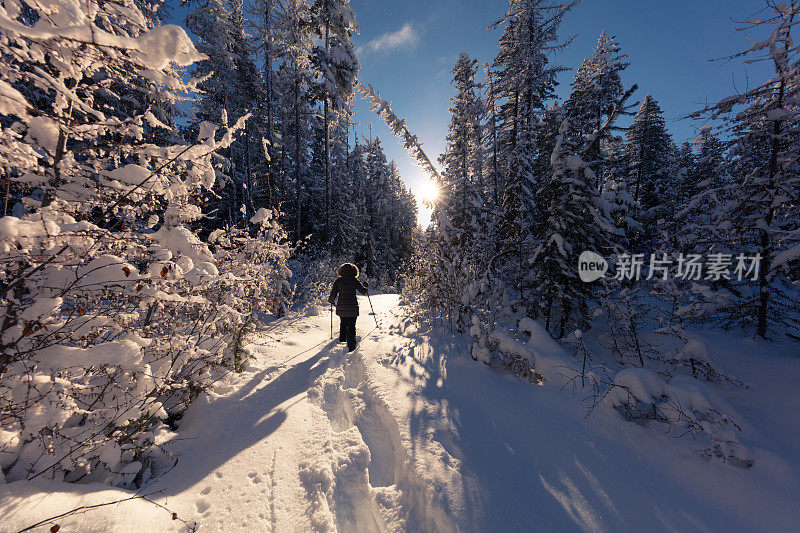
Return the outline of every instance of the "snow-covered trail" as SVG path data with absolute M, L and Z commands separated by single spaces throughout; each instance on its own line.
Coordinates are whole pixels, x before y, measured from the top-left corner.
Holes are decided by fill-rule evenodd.
M 365 297 L 358 323 L 359 348 L 351 354 L 331 338 L 328 310 L 279 323 L 255 339 L 251 368 L 195 405 L 182 426 L 180 448 L 182 466 L 164 479 L 165 501 L 209 530 L 338 531 L 344 532 L 403 531 L 659 531 L 780 530 L 785 524 L 800 523 L 798 468 L 766 449 L 757 469 L 747 471 L 730 466 L 704 463 L 691 452 L 696 448 L 691 439 L 665 438 L 660 432 L 625 422 L 616 412 L 599 410 L 588 420 L 581 398 L 554 386 L 535 387 L 513 376 L 471 361 L 465 346 L 447 335 L 421 331 L 395 294 L 371 296 L 380 328 L 376 328 Z M 776 359 L 768 365 L 785 378 L 800 377 L 800 361 Z M 746 406 L 755 398 L 743 391 Z M 765 410 L 781 411 L 779 403 Z
M 346 531 L 453 531 L 458 528 L 449 511 L 445 492 L 428 484 L 437 480 L 412 468 L 410 435 L 404 433 L 385 396 L 381 382 L 373 378 L 369 367 L 392 351 L 394 340 L 384 327 L 376 328 L 373 317 L 364 313 L 359 320 L 360 347 L 350 355 L 337 340 L 331 340 L 328 314 L 286 320 L 258 336 L 250 348 L 254 355 L 248 371 L 199 398 L 181 425 L 180 440 L 171 450 L 180 454 L 179 466 L 149 490 L 163 490 L 161 502 L 184 517 L 192 517 L 204 529 L 216 531 L 248 530 L 287 531 L 333 530 Z M 397 306 L 397 296 L 372 296 L 378 320 L 389 326 L 389 310 Z M 370 308 L 365 300 L 361 312 Z
M 359 348 L 349 355 L 331 336 L 327 309 L 278 321 L 254 336 L 249 369 L 232 375 L 198 398 L 181 422 L 178 437 L 167 445 L 180 457 L 178 465 L 145 491 L 170 512 L 139 500 L 60 519 L 61 531 L 161 531 L 186 529 L 170 513 L 197 524 L 200 531 L 445 531 L 780 531 L 800 522 L 800 479 L 798 475 L 800 420 L 780 418 L 792 396 L 764 394 L 771 386 L 790 391 L 800 377 L 800 360 L 740 342 L 742 350 L 729 349 L 728 363 L 743 376 L 757 360 L 761 374 L 751 382 L 754 390 L 731 393 L 729 400 L 760 426 L 746 428 L 753 436 L 765 435 L 755 468 L 748 470 L 700 461 L 691 439 L 666 437 L 651 428 L 629 424 L 611 410 L 599 410 L 588 420 L 582 398 L 553 386 L 534 386 L 516 377 L 471 361 L 464 345 L 447 335 L 421 331 L 394 294 L 372 296 L 380 327 L 376 328 L 365 298 L 358 324 Z M 72 507 L 128 497 L 131 493 L 102 487 L 43 484 L 26 488 L 29 498 L 3 498 L 4 485 L 0 485 L 0 531 L 13 530 Z M 767 434 L 760 429 L 781 426 L 784 432 Z

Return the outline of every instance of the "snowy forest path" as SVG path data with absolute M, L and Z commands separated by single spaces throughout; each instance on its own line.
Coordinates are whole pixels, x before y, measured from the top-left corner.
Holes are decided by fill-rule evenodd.
M 785 470 L 782 478 L 765 471 L 704 463 L 692 454 L 697 445 L 690 439 L 667 438 L 649 428 L 629 424 L 613 410 L 598 410 L 587 420 L 585 403 L 559 386 L 535 386 L 501 369 L 476 363 L 467 354 L 466 339 L 419 325 L 397 295 L 374 295 L 377 329 L 365 298 L 361 301 L 360 346 L 352 353 L 330 336 L 328 308 L 313 308 L 277 321 L 252 336 L 247 370 L 229 375 L 199 396 L 186 413 L 174 438 L 164 446 L 180 459 L 174 468 L 143 489 L 161 508 L 139 499 L 58 519 L 62 531 L 186 531 L 183 521 L 196 524 L 199 531 L 334 531 L 345 532 L 556 531 L 711 531 L 766 530 L 764 516 L 778 524 L 798 523 L 796 480 L 782 458 L 764 447 L 762 461 Z M 42 481 L 25 486 L 24 493 L 4 499 L 0 484 L 0 532 L 12 531 L 80 506 L 128 499 L 132 493 L 98 484 L 78 485 Z M 755 389 L 789 391 L 800 371 L 794 358 L 772 356 L 773 373 L 759 378 L 744 354 L 729 351 L 729 358 L 743 362 L 739 374 L 750 375 Z M 751 420 L 780 415 L 783 398 L 776 392 L 748 415 Z M 743 497 L 759 512 L 736 512 Z M 742 407 L 748 407 L 748 391 L 742 391 Z M 758 353 L 759 364 L 768 354 Z
M 362 314 L 358 326 L 360 341 L 356 351 L 348 354 L 343 344 L 330 337 L 328 309 L 314 309 L 309 315 L 282 319 L 253 335 L 247 371 L 224 379 L 198 398 L 181 423 L 180 438 L 168 448 L 180 457 L 178 465 L 147 491 L 159 490 L 164 496 L 156 501 L 208 531 L 254 530 L 281 531 L 455 531 L 460 528 L 450 514 L 449 491 L 425 470 L 438 462 L 434 472 L 448 468 L 437 455 L 415 451 L 416 437 L 407 429 L 411 403 L 386 397 L 386 386 L 403 395 L 411 394 L 413 386 L 390 382 L 373 368 L 395 362 L 407 340 L 399 332 L 411 323 L 398 309 L 398 295 L 374 295 L 375 320 L 365 297 L 361 303 Z M 456 470 L 449 477 L 458 478 Z

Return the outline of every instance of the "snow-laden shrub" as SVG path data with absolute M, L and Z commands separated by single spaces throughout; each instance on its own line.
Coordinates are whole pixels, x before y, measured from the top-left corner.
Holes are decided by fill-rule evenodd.
M 696 438 L 704 438 L 708 446 L 696 452 L 707 459 L 728 462 L 736 466 L 749 468 L 753 463 L 749 450 L 737 439 L 741 429 L 732 416 L 730 409 L 713 389 L 696 379 L 683 376 L 677 376 L 667 381 L 655 372 L 642 368 L 627 368 L 617 373 L 612 385 L 603 396 L 601 402 L 617 409 L 629 420 L 658 422 L 666 424 L 675 431 L 690 434 Z
M 339 266 L 349 260 L 335 257 L 315 249 L 309 249 L 302 245 L 296 251 L 289 263 L 291 269 L 294 274 L 291 285 L 292 289 L 290 298 L 293 303 L 301 307 L 314 306 L 328 306 L 327 302 L 333 283 L 336 279 Z M 361 281 L 366 281 L 364 274 L 360 276 Z
M 484 322 L 475 314 L 470 332 L 473 341 L 471 353 L 474 360 L 490 364 L 492 360 L 496 360 L 516 375 L 533 383 L 540 383 L 544 380 L 556 384 L 562 385 L 574 375 L 572 368 L 573 361 L 559 344 L 555 341 L 541 324 L 529 318 L 519 320 L 516 327 L 511 326 L 507 320 L 500 321 L 493 329 L 489 330 Z M 503 325 L 509 326 L 504 330 Z
M 196 198 L 218 178 L 211 162 L 215 152 L 230 145 L 243 120 L 225 131 L 203 122 L 196 143 L 182 144 L 173 120 L 178 104 L 194 87 L 197 80 L 183 81 L 179 68 L 201 58 L 182 29 L 175 26 L 153 27 L 136 1 L 87 2 L 45 0 L 31 5 L 9 0 L 0 5 L 0 114 L 0 169 L 10 180 L 10 195 L 22 199 L 14 216 L 0 217 L 0 464 L 7 480 L 41 477 L 69 480 L 100 480 L 124 486 L 148 479 L 151 454 L 168 432 L 163 422 L 176 417 L 213 378 L 215 370 L 254 309 L 276 309 L 288 275 L 281 229 L 263 212 L 252 235 L 242 233 L 232 247 L 213 253 L 190 228 L 201 215 Z
M 43 474 L 76 479 L 97 469 L 100 461 L 111 473 L 125 467 L 117 451 L 133 450 L 138 463 L 152 442 L 140 437 L 156 423 L 180 412 L 211 378 L 209 364 L 221 362 L 232 336 L 249 317 L 256 297 L 274 294 L 284 275 L 282 246 L 258 239 L 261 256 L 248 265 L 258 272 L 240 272 L 224 259 L 229 250 L 215 256 L 186 226 L 162 227 L 156 232 L 142 230 L 135 217 L 127 217 L 126 231 L 105 230 L 87 221 L 77 222 L 67 212 L 71 206 L 58 200 L 21 220 L 5 216 L 0 241 L 5 287 L 11 287 L 3 301 L 3 374 L 0 383 L 0 403 L 5 427 L 23 445 L 8 476 L 11 480 Z M 255 245 L 245 241 L 244 251 Z M 261 302 L 267 305 L 273 298 L 266 297 Z
M 223 272 L 230 275 L 233 290 L 242 311 L 252 311 L 275 315 L 283 315 L 291 290 L 289 280 L 293 275 L 287 264 L 291 249 L 286 244 L 286 233 L 279 222 L 279 216 L 276 211 L 260 208 L 250 220 L 255 230 L 234 228 L 229 230 L 215 230 L 209 237 L 209 241 L 214 244 L 218 250 L 215 256 Z
M 687 375 L 704 381 L 729 384 L 738 387 L 747 388 L 743 382 L 723 372 L 710 357 L 708 349 L 700 339 L 689 331 L 685 317 L 680 314 L 680 296 L 674 283 L 660 281 L 651 286 L 635 287 L 607 287 L 594 313 L 594 330 L 593 337 L 602 350 L 597 350 L 596 365 L 607 365 L 612 376 L 617 370 L 628 366 L 647 367 L 669 377 L 676 375 Z M 583 349 L 574 338 L 566 338 L 566 343 L 575 346 L 578 352 Z

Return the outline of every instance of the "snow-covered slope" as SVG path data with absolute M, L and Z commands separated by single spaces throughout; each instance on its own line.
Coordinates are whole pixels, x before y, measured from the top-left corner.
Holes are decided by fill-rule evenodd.
M 328 311 L 283 319 L 256 335 L 250 369 L 221 382 L 194 403 L 168 447 L 181 456 L 176 467 L 143 492 L 164 508 L 139 499 L 57 519 L 62 531 L 161 531 L 186 529 L 171 513 L 208 531 L 524 531 L 529 530 L 590 531 L 787 531 L 800 522 L 800 423 L 794 414 L 800 406 L 800 359 L 790 357 L 792 348 L 727 337 L 708 337 L 710 345 L 726 349 L 720 364 L 752 385 L 751 390 L 730 393 L 727 399 L 745 419 L 744 430 L 759 447 L 755 464 L 750 470 L 700 460 L 691 440 L 626 422 L 611 408 L 599 408 L 588 420 L 581 396 L 551 385 L 537 386 L 472 361 L 459 339 L 421 332 L 394 295 L 372 296 L 380 327 L 365 313 L 359 320 L 360 347 L 350 355 L 330 336 Z M 0 486 L 0 531 L 14 531 L 75 507 L 130 497 L 133 493 L 96 486 L 17 482 Z

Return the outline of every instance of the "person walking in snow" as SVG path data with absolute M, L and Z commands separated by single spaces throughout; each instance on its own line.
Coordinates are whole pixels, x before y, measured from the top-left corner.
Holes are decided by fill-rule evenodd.
M 336 313 L 340 318 L 340 333 L 339 342 L 347 342 L 348 351 L 352 352 L 356 346 L 356 321 L 359 314 L 359 307 L 356 295 L 356 291 L 366 295 L 368 284 L 363 284 L 358 280 L 359 270 L 357 266 L 349 262 L 340 266 L 337 272 L 338 277 L 333 285 L 329 300 L 330 305 L 336 304 Z

